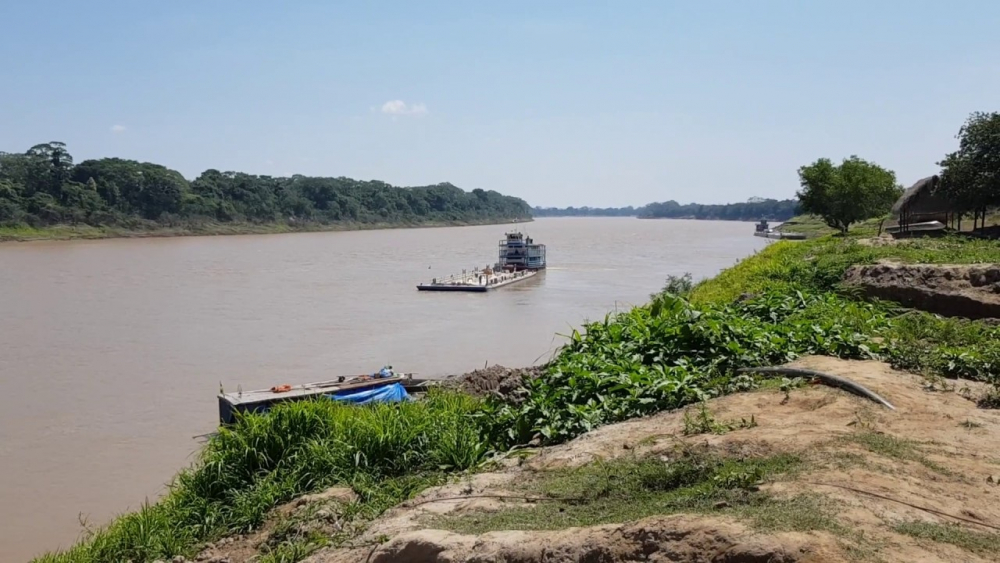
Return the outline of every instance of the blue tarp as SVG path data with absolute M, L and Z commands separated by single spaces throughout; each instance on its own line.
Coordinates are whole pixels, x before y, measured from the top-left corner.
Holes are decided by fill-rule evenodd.
M 372 388 L 345 391 L 327 396 L 333 399 L 356 404 L 365 404 L 373 402 L 398 402 L 408 400 L 410 397 L 404 387 L 399 383 L 395 383 L 388 385 L 384 385 Z

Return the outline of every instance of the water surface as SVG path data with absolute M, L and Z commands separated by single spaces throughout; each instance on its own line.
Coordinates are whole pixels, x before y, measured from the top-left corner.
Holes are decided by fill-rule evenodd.
M 549 269 L 533 279 L 485 294 L 417 292 L 416 283 L 494 262 L 504 226 L 267 235 L 0 244 L 0 456 L 0 561 L 23 561 L 44 550 L 68 546 L 79 535 L 81 514 L 95 524 L 158 495 L 177 470 L 190 462 L 199 442 L 192 437 L 212 431 L 217 419 L 216 394 L 221 382 L 228 391 L 329 379 L 342 374 L 369 373 L 390 362 L 396 369 L 431 377 L 459 373 L 494 363 L 515 366 L 544 361 L 561 341 L 556 335 L 616 308 L 644 302 L 672 273 L 708 277 L 766 245 L 749 223 L 619 218 L 550 218 L 518 226 L 548 248 Z

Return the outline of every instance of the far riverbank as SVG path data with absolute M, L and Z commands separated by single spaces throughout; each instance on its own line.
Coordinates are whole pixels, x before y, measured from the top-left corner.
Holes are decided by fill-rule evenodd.
M 55 225 L 41 228 L 25 227 L 0 227 L 0 242 L 16 242 L 107 239 L 114 238 L 153 238 L 195 236 L 251 235 L 311 232 L 328 232 L 399 229 L 454 227 L 530 223 L 534 218 L 513 220 L 453 221 L 440 221 L 381 223 L 346 222 L 325 224 L 317 223 L 290 224 L 286 223 L 212 223 L 132 229 L 125 227 L 78 225 Z

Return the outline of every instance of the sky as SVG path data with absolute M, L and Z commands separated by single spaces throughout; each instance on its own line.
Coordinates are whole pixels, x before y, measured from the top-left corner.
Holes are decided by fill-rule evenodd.
M 937 162 L 957 145 L 955 134 L 970 112 L 1000 110 L 1000 2 L 903 0 L 609 1 L 519 1 L 496 2 L 268 0 L 50 1 L 0 3 L 0 53 L 0 151 L 21 152 L 39 142 L 64 141 L 76 160 L 114 156 L 164 164 L 191 179 L 210 168 L 271 175 L 301 174 L 376 179 L 403 186 L 450 182 L 465 189 L 493 189 L 541 206 L 638 206 L 654 201 L 725 203 L 756 197 L 792 198 L 798 187 L 797 168 L 823 157 L 839 160 L 855 154 L 895 171 L 904 186 L 938 171 Z

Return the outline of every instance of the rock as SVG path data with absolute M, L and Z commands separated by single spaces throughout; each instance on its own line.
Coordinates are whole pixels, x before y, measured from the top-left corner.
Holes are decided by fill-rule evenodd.
M 332 487 L 321 492 L 303 496 L 298 499 L 295 506 L 302 506 L 315 503 L 333 501 L 344 504 L 349 504 L 359 500 L 355 492 L 349 487 L 338 486 Z

